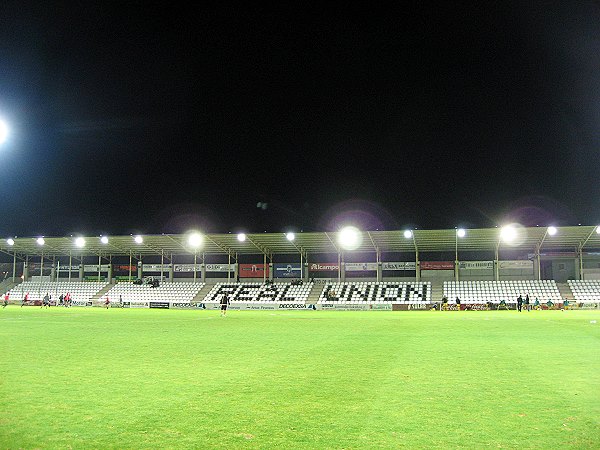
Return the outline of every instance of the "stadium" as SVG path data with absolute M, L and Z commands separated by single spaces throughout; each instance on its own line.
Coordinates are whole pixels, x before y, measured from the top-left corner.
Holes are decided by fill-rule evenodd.
M 8 352 L 2 363 L 3 432 L 3 445 L 9 447 L 301 447 L 305 448 L 430 447 L 595 447 L 599 441 L 600 333 L 600 228 L 596 226 L 558 227 L 522 227 L 515 224 L 500 228 L 429 230 L 363 231 L 354 228 L 318 233 L 204 234 L 119 236 L 13 237 L 0 243 L 3 258 L 1 291 L 8 293 L 8 305 L 2 309 L 2 340 Z M 230 299 L 225 318 L 218 310 L 224 297 Z M 519 306 L 516 298 L 531 300 Z

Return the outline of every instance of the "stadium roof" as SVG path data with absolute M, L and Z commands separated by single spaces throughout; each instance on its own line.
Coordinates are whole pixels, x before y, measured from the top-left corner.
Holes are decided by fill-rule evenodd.
M 36 237 L 15 237 L 13 246 L 6 240 L 0 241 L 0 251 L 11 255 L 16 254 L 21 257 L 27 255 L 62 256 L 88 256 L 92 255 L 113 256 L 177 255 L 210 254 L 253 254 L 336 253 L 344 251 L 338 242 L 339 232 L 296 233 L 294 241 L 288 241 L 285 233 L 267 233 L 247 234 L 244 242 L 239 241 L 236 234 L 203 234 L 203 242 L 196 250 L 188 244 L 188 234 L 142 235 L 143 243 L 136 243 L 133 236 L 111 236 L 107 244 L 103 244 L 98 236 L 85 237 L 85 246 L 79 247 L 75 244 L 76 237 L 44 237 L 45 245 L 39 245 Z M 555 235 L 550 235 L 547 227 L 517 227 L 513 242 L 505 242 L 501 237 L 501 228 L 468 229 L 464 237 L 458 237 L 456 229 L 434 230 L 412 230 L 412 237 L 406 238 L 403 230 L 389 231 L 369 231 L 359 232 L 362 238 L 356 252 L 416 252 L 439 252 L 459 251 L 533 250 L 539 247 L 540 251 L 573 252 L 579 249 L 600 249 L 600 236 L 596 226 L 557 227 Z

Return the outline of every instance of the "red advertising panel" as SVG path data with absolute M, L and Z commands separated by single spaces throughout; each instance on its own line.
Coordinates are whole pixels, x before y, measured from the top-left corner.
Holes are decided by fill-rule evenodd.
M 269 276 L 269 268 L 267 264 L 266 268 L 263 264 L 239 264 L 239 278 L 263 278 Z
M 335 272 L 339 271 L 339 264 L 335 263 L 310 263 L 309 266 L 309 272 Z
M 420 266 L 421 270 L 454 270 L 454 262 L 450 261 L 421 261 Z

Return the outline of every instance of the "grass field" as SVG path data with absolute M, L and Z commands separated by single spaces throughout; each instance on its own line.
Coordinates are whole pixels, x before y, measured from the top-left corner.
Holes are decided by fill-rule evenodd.
M 600 448 L 600 311 L 550 311 L 436 312 L 230 311 L 225 319 L 216 311 L 197 311 L 60 308 L 46 309 L 12 306 L 0 310 L 0 448 L 395 448 L 399 447 Z

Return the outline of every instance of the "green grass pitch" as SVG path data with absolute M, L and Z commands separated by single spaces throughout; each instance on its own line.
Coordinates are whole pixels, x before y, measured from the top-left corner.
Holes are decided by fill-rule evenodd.
M 12 305 L 0 311 L 0 448 L 421 448 L 425 447 L 502 448 L 600 448 L 600 311 L 549 311 L 439 312 L 229 311 L 226 318 L 219 317 L 219 311 L 196 311 L 18 307 Z

